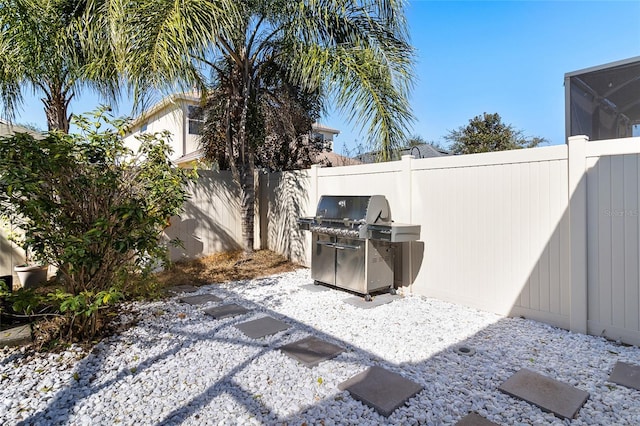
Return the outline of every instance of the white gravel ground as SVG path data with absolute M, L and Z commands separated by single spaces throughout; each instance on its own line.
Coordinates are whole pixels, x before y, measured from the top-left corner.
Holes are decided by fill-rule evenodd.
M 73 347 L 61 354 L 26 354 L 25 350 L 0 349 L 0 424 L 156 425 L 163 424 L 290 424 L 372 424 L 454 424 L 472 410 L 499 424 L 640 425 L 640 392 L 606 381 L 616 360 L 640 365 L 640 349 L 617 344 L 598 337 L 575 334 L 533 321 L 507 318 L 419 296 L 407 296 L 373 309 L 359 309 L 343 302 L 350 294 L 340 291 L 311 292 L 299 286 L 312 283 L 307 269 L 259 280 L 202 287 L 198 293 L 211 293 L 225 298 L 223 303 L 235 302 L 254 310 L 240 317 L 216 320 L 202 313 L 202 308 L 178 303 L 176 297 L 172 301 L 131 304 L 131 311 L 139 313 L 141 319 L 137 326 L 98 344 L 89 355 Z M 590 392 L 591 396 L 574 421 L 564 421 L 498 391 L 498 386 L 523 366 Z M 379 365 L 421 384 L 425 389 L 386 419 L 338 389 L 338 384 L 373 365 Z M 274 348 L 313 334 L 347 349 L 340 356 L 308 369 Z M 269 315 L 291 324 L 291 329 L 263 339 L 251 340 L 232 325 Z M 473 356 L 458 355 L 454 349 L 463 344 L 476 350 Z

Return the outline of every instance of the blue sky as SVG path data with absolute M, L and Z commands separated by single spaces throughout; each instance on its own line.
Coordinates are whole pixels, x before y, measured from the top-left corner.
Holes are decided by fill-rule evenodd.
M 453 1 L 410 0 L 406 9 L 412 43 L 416 49 L 416 82 L 410 101 L 416 118 L 412 133 L 431 141 L 447 144 L 442 138 L 450 130 L 467 124 L 469 119 L 484 112 L 500 114 L 505 122 L 521 130 L 527 135 L 545 137 L 552 144 L 564 144 L 564 73 L 640 55 L 640 0 L 614 1 Z M 367 145 L 366 135 L 349 123 L 347 116 L 332 110 L 322 122 L 341 131 L 335 141 L 334 150 L 339 153 L 356 150 L 358 144 Z M 33 123 L 42 128 L 47 128 L 39 97 L 29 96 L 16 121 L 20 123 Z M 101 102 L 94 95 L 84 93 L 71 104 L 72 112 L 82 112 L 92 109 Z M 129 114 L 130 103 L 122 102 L 119 114 Z

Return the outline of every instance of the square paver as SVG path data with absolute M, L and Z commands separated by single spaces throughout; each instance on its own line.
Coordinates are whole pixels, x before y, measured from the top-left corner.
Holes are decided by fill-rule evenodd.
M 285 354 L 295 359 L 307 367 L 313 367 L 324 361 L 335 357 L 345 350 L 341 347 L 322 340 L 312 336 L 311 336 L 292 343 L 279 347 Z
M 205 313 L 215 318 L 216 319 L 220 319 L 240 315 L 249 312 L 249 310 L 237 304 L 228 304 L 215 307 L 204 310 Z
M 507 394 L 525 401 L 537 406 L 545 411 L 550 412 L 559 417 L 565 419 L 573 419 L 579 410 L 589 397 L 589 393 L 580 389 L 542 375 L 528 369 L 524 368 L 514 374 L 499 387 L 499 390 Z
M 29 344 L 32 342 L 31 333 L 31 326 L 28 324 L 23 325 L 0 331 L 0 348 L 7 346 L 13 347 L 14 346 L 21 346 Z
M 305 284 L 300 287 L 304 289 L 311 292 L 322 292 L 327 291 L 330 289 L 325 286 L 317 284 Z
M 467 415 L 457 422 L 455 426 L 500 426 L 500 425 L 489 420 L 479 415 L 478 413 L 472 412 Z
M 373 296 L 373 300 L 368 302 L 363 299 L 365 298 L 356 296 L 347 298 L 343 300 L 346 303 L 362 309 L 370 309 L 382 305 L 387 304 L 402 297 L 399 295 L 392 295 L 386 293 Z
M 626 363 L 622 362 L 616 362 L 613 370 L 609 378 L 609 381 L 620 385 L 638 390 L 640 390 L 640 366 Z
M 373 408 L 383 416 L 388 417 L 393 411 L 422 390 L 422 386 L 397 374 L 380 367 L 374 366 L 338 385 L 340 390 L 347 390 L 356 399 Z
M 222 300 L 222 299 L 214 295 L 210 294 L 204 294 L 200 295 L 187 296 L 179 298 L 180 302 L 185 303 L 192 305 L 198 305 L 205 304 L 211 302 L 218 302 Z
M 284 322 L 267 316 L 262 318 L 235 325 L 235 327 L 241 330 L 246 335 L 251 338 L 256 339 L 275 334 L 281 331 L 287 330 L 290 326 Z
M 176 286 L 170 287 L 167 290 L 170 292 L 177 294 L 178 293 L 190 293 L 194 292 L 198 290 L 198 287 L 196 287 L 192 285 L 180 285 Z

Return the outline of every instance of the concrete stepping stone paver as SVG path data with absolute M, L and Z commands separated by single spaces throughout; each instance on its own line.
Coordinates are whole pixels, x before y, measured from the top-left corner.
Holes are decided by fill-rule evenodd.
M 388 417 L 392 412 L 418 393 L 423 390 L 422 386 L 400 375 L 377 366 L 374 366 L 361 373 L 345 381 L 338 385 L 339 390 L 346 390 L 356 399 L 373 408 L 383 416 Z
M 456 426 L 500 426 L 500 425 L 489 420 L 474 412 L 471 412 L 456 423 Z
M 11 347 L 18 346 L 27 345 L 32 342 L 31 331 L 31 326 L 28 324 L 23 325 L 0 331 L 0 348 L 7 346 Z
M 359 308 L 365 309 L 369 309 L 389 303 L 402 297 L 400 295 L 382 294 L 373 296 L 373 300 L 366 302 L 363 297 L 354 296 L 344 299 L 343 302 Z
M 615 365 L 611 374 L 610 373 L 609 381 L 620 385 L 638 390 L 640 390 L 640 366 L 626 363 L 618 361 Z
M 585 391 L 559 381 L 547 377 L 525 368 L 522 368 L 499 386 L 499 390 L 509 395 L 523 400 L 537 406 L 545 411 L 550 412 L 559 417 L 565 419 L 573 419 L 589 397 L 589 393 Z
M 179 298 L 180 302 L 185 303 L 192 305 L 196 305 L 205 304 L 211 302 L 218 302 L 222 300 L 222 299 L 214 295 L 210 294 L 204 294 L 200 295 L 187 296 Z
M 324 361 L 335 357 L 345 350 L 341 347 L 312 336 L 308 337 L 280 347 L 278 348 L 287 355 L 308 367 L 313 367 Z
M 325 286 L 317 284 L 305 284 L 300 287 L 304 289 L 313 292 L 319 292 L 330 291 L 328 290 L 330 289 Z
M 237 304 L 228 304 L 206 309 L 205 308 L 204 313 L 213 317 L 216 319 L 220 319 L 240 315 L 249 312 L 249 310 Z
M 199 288 L 192 285 L 177 285 L 179 286 L 174 286 L 167 288 L 168 291 L 175 294 L 180 293 L 191 293 L 197 291 Z
M 281 331 L 287 330 L 290 326 L 286 323 L 268 316 L 236 325 L 234 326 L 242 331 L 246 335 L 251 338 L 256 339 L 275 334 Z

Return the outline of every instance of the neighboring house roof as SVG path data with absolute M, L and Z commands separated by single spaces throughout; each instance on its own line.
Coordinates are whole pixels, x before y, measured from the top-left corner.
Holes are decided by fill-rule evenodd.
M 15 133 L 27 133 L 37 137 L 42 135 L 41 133 L 25 127 L 13 124 L 4 120 L 0 120 L 0 136 L 9 136 Z
M 337 135 L 341 132 L 340 131 L 324 125 L 318 122 L 314 122 L 312 126 L 313 131 L 320 132 L 333 133 L 331 134 Z
M 165 97 L 159 102 L 150 107 L 132 120 L 131 125 L 132 127 L 136 127 L 152 116 L 170 106 L 177 104 L 177 101 L 184 100 L 195 102 L 200 102 L 201 98 L 198 92 L 191 92 L 187 93 L 177 93 Z
M 173 163 L 177 165 L 187 165 L 198 161 L 204 158 L 204 149 L 199 149 L 188 153 L 174 160 Z
M 317 164 L 324 164 L 335 167 L 344 166 L 357 165 L 362 164 L 362 162 L 354 158 L 345 157 L 334 152 L 321 152 L 316 158 L 314 162 Z
M 420 144 L 412 147 L 400 150 L 397 155 L 394 155 L 393 160 L 398 160 L 405 155 L 412 155 L 416 158 L 429 158 L 452 155 L 450 152 L 444 149 L 436 147 L 430 144 Z M 372 163 L 376 162 L 377 156 L 377 152 L 369 152 L 356 156 L 356 158 L 363 163 Z
M 430 144 L 419 144 L 421 145 L 416 145 L 410 148 L 404 149 L 400 151 L 400 156 L 407 155 L 413 155 L 417 158 L 428 158 L 444 156 L 451 155 L 449 151 L 435 146 Z

